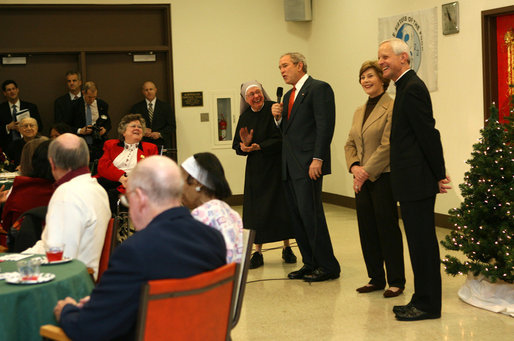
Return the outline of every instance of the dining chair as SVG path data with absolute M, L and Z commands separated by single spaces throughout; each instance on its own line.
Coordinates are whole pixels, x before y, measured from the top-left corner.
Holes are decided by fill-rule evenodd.
M 114 238 L 114 218 L 111 218 L 108 223 L 108 224 L 100 257 L 98 269 L 98 273 L 96 281 L 94 279 L 94 272 L 93 268 L 88 267 L 87 270 L 90 275 L 95 283 L 98 283 L 104 271 L 107 270 L 110 257 L 115 244 Z
M 245 291 L 246 284 L 250 261 L 252 248 L 256 233 L 256 230 L 243 229 L 243 253 L 241 261 L 237 266 L 236 273 L 236 285 L 234 288 L 235 294 L 234 296 L 235 298 L 233 302 L 232 329 L 236 326 L 240 318 L 242 305 Z
M 211 271 L 187 278 L 179 279 L 166 279 L 149 281 L 143 288 L 140 303 L 138 321 L 137 336 L 139 341 L 158 340 L 207 340 L 218 341 L 230 339 L 234 293 L 233 289 L 236 281 L 236 263 L 230 263 Z
M 182 340 L 193 341 L 208 340 L 213 341 L 230 340 L 234 292 L 233 288 L 236 280 L 236 263 L 230 263 L 216 269 L 186 278 L 178 279 L 164 279 L 148 281 L 142 288 L 137 324 L 137 340 L 143 341 L 156 340 Z M 69 340 L 61 328 L 51 325 L 42 325 L 40 329 L 40 335 L 51 340 L 64 341 Z
M 108 225 L 100 258 L 97 278 L 96 283 L 98 283 L 104 271 L 107 270 L 110 257 L 114 248 L 115 240 L 115 235 L 113 230 L 114 224 L 114 218 L 110 218 Z
M 40 335 L 43 339 L 44 340 L 67 341 L 71 341 L 71 339 L 69 339 L 61 328 L 57 326 L 49 324 L 40 327 Z

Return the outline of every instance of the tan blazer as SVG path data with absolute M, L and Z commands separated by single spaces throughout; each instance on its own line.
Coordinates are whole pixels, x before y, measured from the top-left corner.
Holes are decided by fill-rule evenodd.
M 386 93 L 385 93 L 376 105 L 363 126 L 362 124 L 366 105 L 360 106 L 355 112 L 352 124 L 347 141 L 345 145 L 345 151 L 346 161 L 348 169 L 357 161 L 366 171 L 369 175 L 369 180 L 374 181 L 383 173 L 390 171 L 390 149 L 389 140 L 394 100 Z

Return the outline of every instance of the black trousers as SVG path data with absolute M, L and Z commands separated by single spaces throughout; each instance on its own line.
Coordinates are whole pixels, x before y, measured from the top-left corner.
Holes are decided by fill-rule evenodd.
M 313 182 L 310 178 L 293 179 L 289 177 L 285 183 L 286 198 L 291 213 L 291 217 L 296 240 L 302 255 L 303 263 L 308 267 L 312 269 L 320 268 L 325 271 L 336 274 L 340 274 L 340 266 L 334 255 L 331 241 L 325 217 L 321 199 L 322 177 Z
M 440 313 L 441 309 L 441 294 L 442 296 L 439 245 L 435 230 L 435 220 L 434 215 L 435 195 L 425 199 L 414 201 L 400 201 L 401 212 L 408 244 L 414 277 L 414 287 L 415 291 L 412 297 L 411 302 L 415 307 L 423 311 L 433 313 Z
M 384 287 L 386 283 L 386 275 L 384 269 L 384 262 L 387 272 L 387 282 L 390 286 L 404 288 L 405 284 L 405 279 L 402 235 L 399 226 L 396 202 L 393 198 L 390 180 L 390 173 L 383 173 L 376 181 L 372 182 L 368 180 L 363 185 L 360 192 L 356 196 L 356 205 L 361 247 L 370 281 L 369 283 L 379 287 Z

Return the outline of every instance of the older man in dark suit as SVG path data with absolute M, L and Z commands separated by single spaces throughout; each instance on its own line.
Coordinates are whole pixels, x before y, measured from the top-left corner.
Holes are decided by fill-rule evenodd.
M 82 97 L 81 90 L 82 81 L 80 72 L 74 71 L 68 71 L 65 76 L 66 84 L 68 91 L 66 94 L 56 99 L 54 103 L 54 123 L 58 123 L 63 122 L 70 126 L 72 125 L 73 121 L 73 103 L 77 100 Z
M 32 118 L 36 119 L 40 132 L 43 129 L 42 122 L 36 105 L 32 103 L 20 100 L 19 95 L 19 89 L 17 83 L 13 80 L 7 80 L 2 83 L 2 88 L 3 94 L 7 100 L 7 101 L 0 104 L 0 147 L 5 151 L 10 142 L 21 138 L 19 131 L 19 119 L 16 118 L 19 113 L 25 111 L 29 113 Z
M 142 285 L 150 280 L 170 278 L 185 278 L 217 268 L 225 264 L 226 250 L 224 239 L 220 232 L 201 223 L 193 218 L 187 208 L 181 206 L 181 197 L 183 182 L 179 167 L 170 159 L 163 156 L 152 156 L 138 163 L 129 178 L 126 196 L 130 206 L 129 214 L 138 232 L 115 249 L 109 263 L 109 267 L 90 296 L 77 303 L 74 299 L 69 297 L 58 302 L 54 310 L 55 315 L 67 335 L 75 341 L 86 340 L 134 340 L 139 301 Z
M 438 318 L 441 314 L 441 282 L 439 249 L 435 228 L 434 208 L 436 193 L 447 193 L 449 179 L 445 174 L 445 165 L 439 131 L 435 128 L 430 95 L 424 83 L 410 67 L 410 55 L 408 45 L 400 39 L 392 38 L 381 43 L 379 47 L 378 58 L 384 77 L 394 81 L 397 91 L 393 109 L 392 124 L 390 139 L 390 160 L 392 189 L 395 199 L 399 201 L 413 269 L 415 291 L 409 304 L 402 306 L 395 306 L 393 310 L 398 320 L 409 321 Z
M 286 105 L 276 103 L 272 107 L 272 113 L 280 125 L 283 135 L 282 168 L 282 178 L 285 182 L 286 192 L 291 212 L 295 235 L 304 263 L 302 268 L 289 274 L 289 279 L 301 279 L 312 282 L 334 279 L 340 277 L 340 266 L 334 254 L 321 200 L 322 182 L 323 176 L 331 173 L 330 147 L 335 125 L 335 110 L 334 93 L 328 83 L 314 79 L 308 75 L 305 57 L 299 53 L 287 53 L 280 58 L 279 67 L 285 83 L 293 85 L 293 89 L 286 93 L 283 100 Z
M 138 113 L 142 115 L 146 122 L 146 126 L 147 126 L 143 140 L 145 142 L 150 142 L 156 144 L 158 147 L 171 148 L 172 138 L 176 128 L 174 112 L 170 104 L 160 100 L 156 97 L 157 89 L 154 83 L 150 81 L 145 81 L 142 86 L 142 92 L 145 98 L 144 100 L 135 104 L 131 109 L 131 113 Z

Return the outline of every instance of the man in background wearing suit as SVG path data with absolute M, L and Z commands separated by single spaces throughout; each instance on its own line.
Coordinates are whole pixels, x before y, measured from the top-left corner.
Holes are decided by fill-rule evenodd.
M 0 147 L 5 151 L 10 142 L 21 138 L 19 131 L 19 121 L 16 117 L 19 112 L 27 110 L 31 117 L 37 120 L 40 131 L 43 129 L 41 119 L 36 105 L 29 102 L 21 101 L 19 98 L 19 89 L 17 83 L 13 80 L 7 80 L 2 83 L 2 88 L 3 94 L 7 100 L 7 101 L 0 104 Z
M 409 321 L 439 318 L 441 314 L 441 282 L 439 249 L 435 228 L 434 208 L 436 193 L 447 193 L 449 179 L 445 174 L 445 165 L 439 131 L 435 127 L 430 94 L 424 83 L 410 67 L 410 54 L 408 45 L 400 39 L 392 38 L 381 43 L 378 52 L 378 60 L 385 78 L 395 81 L 396 95 L 394 103 L 390 139 L 390 161 L 392 190 L 395 198 L 400 202 L 401 212 L 408 244 L 414 277 L 414 287 L 415 291 L 409 304 L 402 306 L 396 306 L 392 309 L 398 320 Z
M 338 278 L 340 274 L 340 266 L 334 254 L 321 200 L 322 183 L 323 175 L 331 173 L 330 147 L 335 125 L 335 110 L 334 93 L 328 83 L 314 79 L 308 75 L 305 57 L 299 53 L 287 53 L 280 58 L 279 67 L 285 83 L 293 85 L 293 89 L 285 94 L 283 103 L 272 105 L 272 112 L 283 133 L 282 168 L 282 179 L 285 183 L 287 200 L 289 204 L 296 238 L 304 263 L 302 268 L 287 275 L 291 279 L 302 279 L 309 282 L 323 281 Z
M 176 129 L 174 112 L 169 103 L 160 100 L 156 98 L 157 89 L 154 83 L 150 81 L 145 81 L 142 86 L 142 93 L 146 100 L 136 103 L 131 109 L 130 113 L 138 113 L 142 115 L 146 122 L 147 127 L 143 141 L 154 143 L 160 148 L 163 146 L 167 149 L 171 147 L 172 137 Z
M 72 126 L 73 132 L 85 139 L 88 145 L 90 152 L 92 161 L 100 158 L 103 153 L 103 145 L 111 128 L 111 121 L 108 112 L 108 104 L 101 99 L 97 99 L 98 92 L 95 82 L 89 81 L 84 84 L 82 92 L 82 97 L 74 101 L 73 106 L 73 113 Z
M 90 296 L 77 302 L 71 297 L 59 301 L 54 309 L 54 314 L 68 337 L 76 341 L 85 340 L 135 340 L 135 330 L 142 286 L 149 280 L 173 278 L 185 278 L 215 269 L 225 264 L 226 250 L 224 239 L 220 232 L 194 219 L 187 208 L 181 206 L 181 198 L 183 183 L 180 169 L 175 162 L 165 156 L 151 156 L 138 163 L 130 175 L 125 196 L 129 203 L 129 214 L 137 232 L 114 250 L 109 262 L 109 267 Z
M 65 76 L 68 93 L 56 99 L 54 103 L 54 123 L 63 122 L 71 126 L 73 121 L 73 103 L 81 97 L 81 87 L 82 83 L 81 78 L 81 74 L 76 71 L 68 71 Z

